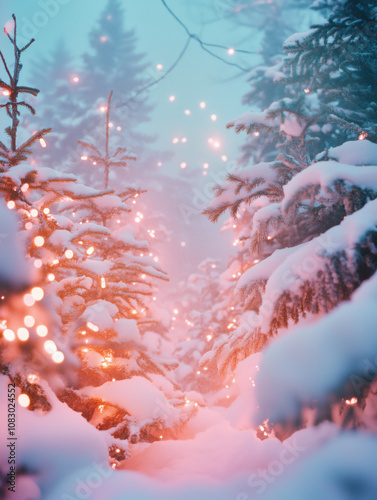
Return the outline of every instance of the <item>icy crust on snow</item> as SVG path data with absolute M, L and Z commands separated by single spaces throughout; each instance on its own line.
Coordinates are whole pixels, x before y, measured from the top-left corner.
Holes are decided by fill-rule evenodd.
M 366 165 L 377 165 L 377 144 L 373 143 L 368 140 L 358 140 L 356 141 L 348 141 L 340 146 L 331 148 L 327 151 L 319 154 L 316 158 L 317 161 L 322 161 L 327 155 L 327 159 L 332 159 L 345 164 L 361 166 Z
M 252 125 L 255 124 L 265 125 L 269 127 L 273 127 L 278 125 L 279 123 L 276 119 L 272 119 L 268 117 L 268 109 L 262 112 L 258 112 L 250 111 L 244 113 L 234 120 L 228 123 L 227 127 L 229 128 L 234 127 L 238 131 L 249 130 Z
M 295 176 L 284 186 L 284 199 L 281 205 L 283 213 L 286 212 L 292 201 L 297 195 L 299 191 L 313 185 L 319 186 L 324 193 L 329 192 L 333 189 L 335 182 L 341 180 L 347 183 L 351 186 L 354 185 L 365 189 L 369 189 L 377 192 L 377 166 L 356 166 L 339 163 L 331 160 L 317 163 L 312 165 Z M 377 156 L 375 159 L 377 164 Z
M 237 290 L 241 290 L 251 285 L 255 282 L 258 282 L 264 280 L 268 280 L 272 273 L 282 265 L 283 265 L 287 258 L 296 252 L 302 245 L 296 247 L 280 249 L 277 250 L 271 255 L 262 261 L 256 264 L 245 272 L 238 281 L 237 286 Z
M 144 377 L 135 376 L 130 379 L 120 380 L 112 382 L 107 382 L 98 387 L 87 387 L 78 391 L 78 395 L 94 398 L 99 398 L 106 402 L 123 409 L 136 419 L 147 419 L 160 417 L 164 421 L 166 425 L 170 426 L 179 420 L 180 414 L 179 410 L 170 405 L 164 393 L 158 389 L 155 385 Z
M 305 40 L 313 35 L 318 30 L 314 29 L 310 29 L 310 30 L 293 34 L 287 38 L 283 44 L 283 47 L 288 47 L 294 45 L 298 44 L 296 43 L 302 44 Z
M 117 334 L 119 341 L 124 342 L 141 342 L 141 338 L 139 330 L 137 324 L 136 320 L 121 318 L 115 322 L 114 327 L 113 327 Z
M 331 404 L 335 395 L 337 399 L 343 395 L 345 386 L 353 386 L 356 396 L 360 396 L 363 389 L 377 374 L 377 338 L 376 334 L 377 314 L 377 274 L 362 285 L 353 295 L 350 302 L 344 303 L 326 316 L 312 324 L 297 329 L 273 342 L 265 351 L 256 383 L 257 399 L 260 407 L 256 414 L 255 421 L 261 422 L 268 418 L 274 422 L 284 422 L 293 419 L 301 414 L 302 409 L 316 400 L 316 405 Z
M 262 305 L 260 309 L 264 313 L 260 315 L 260 325 L 263 331 L 268 331 L 270 326 L 274 310 L 271 306 L 284 291 L 288 291 L 292 294 L 299 293 L 299 289 L 305 281 L 314 282 L 317 278 L 317 274 L 324 264 L 324 260 L 332 255 L 345 250 L 351 261 L 353 257 L 352 253 L 358 243 L 364 238 L 367 233 L 377 226 L 377 199 L 370 202 L 358 211 L 347 217 L 337 226 L 333 227 L 323 234 L 302 245 L 297 246 L 295 251 L 284 260 L 283 264 L 273 271 L 267 283 Z

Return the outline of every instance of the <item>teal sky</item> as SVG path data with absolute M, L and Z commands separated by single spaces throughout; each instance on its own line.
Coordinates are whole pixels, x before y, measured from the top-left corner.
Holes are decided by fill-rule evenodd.
M 150 122 L 144 125 L 142 131 L 157 136 L 154 149 L 164 151 L 174 151 L 174 157 L 161 167 L 156 167 L 171 175 L 182 175 L 194 177 L 198 187 L 192 198 L 200 196 L 205 201 L 210 199 L 211 188 L 228 168 L 234 166 L 239 155 L 238 148 L 244 138 L 226 130 L 226 123 L 248 109 L 241 105 L 242 96 L 248 88 L 246 81 L 248 75 L 206 54 L 196 42 L 192 41 L 187 53 L 176 68 L 159 84 L 149 91 L 149 100 L 154 106 Z M 38 86 L 38 82 L 28 82 L 28 69 L 39 56 L 49 52 L 55 45 L 64 41 L 73 54 L 78 55 L 87 49 L 87 38 L 108 0 L 1 0 L 0 20 L 3 27 L 13 12 L 17 15 L 20 36 L 27 37 L 34 36 L 36 40 L 24 61 L 23 83 Z M 159 0 L 123 0 L 127 15 L 127 28 L 135 29 L 139 41 L 138 50 L 146 55 L 145 61 L 149 63 L 148 73 L 157 78 L 172 65 L 184 46 L 187 36 L 182 28 L 170 15 Z M 223 18 L 225 0 L 168 0 L 169 5 L 193 32 L 198 33 L 202 40 L 231 48 L 253 50 L 258 49 L 258 36 L 250 29 L 236 27 Z M 209 223 L 199 211 L 192 221 L 194 227 L 188 228 L 188 239 L 192 239 L 191 255 L 196 255 L 192 263 L 196 265 L 205 257 L 224 257 L 231 252 L 230 235 L 220 234 L 220 226 Z M 229 61 L 248 67 L 253 65 L 256 56 L 235 54 L 230 56 L 226 50 L 216 52 Z M 210 138 L 220 143 L 217 149 L 207 143 Z M 203 177 L 203 166 L 205 162 L 209 164 L 207 175 Z M 1 48 L 7 50 L 5 37 L 1 37 Z M 184 171 L 180 168 L 181 162 L 188 164 Z M 176 145 L 172 142 L 175 137 L 181 139 Z M 160 72 L 156 67 L 159 63 L 164 67 Z M 207 103 L 203 110 L 200 106 L 201 102 Z M 216 121 L 211 120 L 211 115 L 216 115 Z M 175 102 L 168 101 L 173 94 Z M 181 138 L 187 138 L 187 142 L 182 143 Z

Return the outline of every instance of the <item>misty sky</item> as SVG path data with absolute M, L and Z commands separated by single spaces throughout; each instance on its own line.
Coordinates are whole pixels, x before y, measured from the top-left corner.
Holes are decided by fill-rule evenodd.
M 174 152 L 174 158 L 159 168 L 173 175 L 189 175 L 197 178 L 197 184 L 204 198 L 209 198 L 210 189 L 219 178 L 220 173 L 234 165 L 239 155 L 238 148 L 244 138 L 226 130 L 226 123 L 247 110 L 241 103 L 242 96 L 247 90 L 247 75 L 206 54 L 193 40 L 189 50 L 176 68 L 159 84 L 149 91 L 149 100 L 155 107 L 148 124 L 143 125 L 143 131 L 158 136 L 154 148 L 161 151 L 170 150 Z M 87 48 L 87 36 L 107 3 L 107 0 L 52 0 L 52 4 L 46 0 L 1 0 L 0 20 L 4 26 L 13 11 L 17 15 L 20 35 L 27 37 L 33 36 L 37 39 L 24 61 L 24 83 L 38 86 L 38 82 L 27 82 L 28 66 L 63 40 L 72 53 L 78 55 Z M 185 44 L 187 37 L 183 29 L 169 14 L 159 0 L 123 0 L 127 13 L 127 28 L 135 28 L 139 40 L 138 49 L 145 54 L 145 61 L 150 63 L 148 71 L 152 78 L 160 76 L 175 60 Z M 191 31 L 199 34 L 204 41 L 241 49 L 254 50 L 258 48 L 257 34 L 248 29 L 237 27 L 224 19 L 224 0 L 169 0 L 169 5 L 184 21 Z M 199 253 L 197 261 L 207 256 L 222 257 L 231 252 L 230 235 L 219 235 L 220 225 L 213 226 L 199 213 L 193 222 L 198 228 L 198 241 L 194 251 Z M 231 55 L 221 50 L 216 52 L 227 60 L 248 67 L 253 65 L 256 56 L 235 54 Z M 173 137 L 187 137 L 187 143 L 172 144 Z M 207 142 L 210 137 L 221 143 L 217 150 Z M 203 163 L 209 163 L 208 175 L 203 177 Z M 188 163 L 184 172 L 179 166 L 182 162 Z M 158 64 L 164 65 L 162 72 L 155 69 Z M 199 233 L 204 230 L 207 238 L 200 238 Z M 200 108 L 200 102 L 206 102 L 205 110 Z M 175 102 L 168 101 L 171 95 L 175 96 Z M 210 118 L 213 113 L 217 118 L 215 122 Z M 228 158 L 225 163 L 221 158 L 224 154 Z M 3 50 L 6 39 L 1 37 Z M 191 114 L 185 114 L 185 110 L 189 110 Z

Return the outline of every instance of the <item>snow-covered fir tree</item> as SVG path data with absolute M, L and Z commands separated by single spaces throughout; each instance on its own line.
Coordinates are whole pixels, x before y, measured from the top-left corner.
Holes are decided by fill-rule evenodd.
M 303 158 L 297 157 L 288 163 L 280 158 L 274 162 L 252 165 L 229 176 L 228 180 L 217 188 L 217 195 L 207 212 L 214 220 L 228 208 L 235 218 L 243 207 L 252 207 L 262 199 L 265 207 L 256 208 L 249 231 L 253 254 L 258 262 L 242 275 L 238 284 L 247 312 L 243 318 L 243 323 L 230 337 L 220 340 L 215 346 L 212 354 L 222 370 L 233 367 L 242 359 L 262 349 L 273 337 L 292 325 L 308 318 L 313 321 L 330 311 L 341 302 L 349 299 L 356 288 L 373 274 L 376 266 L 373 223 L 368 214 L 373 208 L 375 193 L 373 174 L 376 146 L 366 139 L 366 133 L 371 140 L 375 121 L 366 119 L 368 105 L 359 89 L 368 89 L 371 76 L 375 70 L 372 57 L 375 49 L 373 36 L 360 28 L 376 16 L 376 9 L 367 2 L 356 9 L 352 2 L 341 2 L 331 13 L 327 21 L 307 33 L 290 37 L 286 43 L 288 61 L 299 52 L 301 58 L 290 65 L 290 72 L 287 77 L 293 82 L 299 79 L 301 87 L 310 89 L 310 93 L 318 102 L 318 112 L 312 124 L 308 114 L 306 124 L 300 123 L 299 114 L 293 113 L 294 118 L 283 114 L 276 124 L 287 136 L 286 142 L 294 155 L 298 154 L 291 137 L 299 130 L 298 138 L 303 147 L 318 134 L 318 122 L 329 132 L 326 141 L 333 140 L 336 145 L 340 135 L 348 131 L 350 141 L 313 155 L 310 147 Z M 336 88 L 337 95 L 352 96 L 352 112 L 339 101 L 338 109 L 326 105 L 333 97 Z M 249 130 L 259 126 L 252 114 L 235 121 L 235 126 Z M 359 51 L 357 59 L 351 51 L 347 60 L 343 58 L 348 52 L 340 48 L 346 33 L 349 44 Z M 312 74 L 320 75 L 326 64 L 331 64 L 332 71 L 314 81 Z M 359 64 L 370 64 L 368 72 L 358 72 Z M 355 129 L 356 116 L 361 120 Z
M 74 223 L 67 236 L 71 242 L 68 248 L 73 275 L 59 281 L 55 290 L 61 301 L 61 310 L 64 330 L 76 336 L 83 343 L 77 350 L 81 363 L 78 386 L 65 390 L 60 397 L 100 430 L 108 431 L 111 457 L 114 465 L 129 455 L 128 442 L 160 440 L 167 437 L 188 418 L 195 407 L 186 403 L 183 393 L 177 389 L 173 376 L 167 373 L 177 366 L 175 360 L 149 353 L 147 345 L 143 341 L 143 333 L 158 328 L 158 322 L 150 315 L 156 279 L 167 280 L 166 274 L 151 255 L 148 241 L 138 240 L 138 228 L 131 213 L 130 203 L 142 193 L 133 187 L 124 186 L 121 192 L 83 200 L 78 206 L 69 201 L 61 204 L 60 212 L 72 215 Z M 86 142 L 80 142 L 86 157 L 102 178 L 104 187 L 108 186 L 110 169 L 126 167 L 128 161 L 136 159 L 121 148 L 112 149 L 110 142 L 110 114 L 112 93 L 109 96 L 104 126 L 106 133 L 106 151 L 102 152 L 94 145 Z M 87 225 L 91 230 L 86 234 Z

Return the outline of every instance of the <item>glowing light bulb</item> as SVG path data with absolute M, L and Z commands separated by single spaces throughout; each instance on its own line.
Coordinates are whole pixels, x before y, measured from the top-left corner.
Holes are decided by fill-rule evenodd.
M 28 395 L 24 393 L 21 393 L 18 398 L 18 402 L 21 407 L 25 408 L 29 407 L 30 403 L 30 399 Z
M 187 109 L 183 112 L 187 115 L 191 115 L 191 111 L 188 109 Z
M 46 148 L 47 146 L 47 145 L 46 141 L 42 138 L 40 138 L 39 141 L 42 148 Z
M 214 121 L 218 120 L 217 119 L 217 115 L 216 114 L 212 114 L 211 116 L 211 120 Z
M 135 309 L 131 311 L 132 313 L 132 314 L 136 315 L 137 313 L 137 311 Z
M 65 252 L 65 257 L 68 259 L 72 259 L 74 255 L 73 251 L 71 249 L 67 249 Z
M 204 163 L 203 166 L 204 169 L 208 169 L 209 168 L 209 164 L 208 163 Z
M 34 239 L 34 245 L 37 247 L 41 247 L 43 246 L 45 241 L 43 237 L 41 236 L 36 236 Z
M 176 137 L 172 140 L 173 144 L 177 144 L 179 142 L 179 138 Z
M 176 101 L 175 100 L 175 96 L 173 95 L 172 95 L 169 97 L 169 101 L 172 102 Z
M 183 143 L 187 143 L 187 138 L 185 137 L 181 139 L 182 144 Z
M 216 148 L 219 148 L 220 146 L 220 142 L 218 141 L 214 141 L 213 145 L 215 149 Z
M 100 112 L 102 112 L 102 113 L 106 112 L 107 108 L 108 107 L 103 105 L 99 107 Z
M 106 282 L 104 277 L 101 277 L 101 287 L 102 289 L 106 288 Z
M 311 91 L 309 90 L 311 89 L 307 88 L 303 90 L 305 91 L 304 92 L 307 94 Z
M 358 136 L 358 140 L 362 141 L 363 139 L 364 141 L 367 136 L 367 135 L 366 133 L 362 133 Z
M 182 246 L 180 247 L 185 247 L 186 246 L 186 242 L 182 241 L 180 245 Z
M 21 188 L 21 192 L 25 192 L 29 189 L 29 185 L 30 184 L 26 183 L 22 185 Z
M 7 329 L 3 331 L 3 337 L 8 341 L 14 341 L 16 337 L 15 333 L 10 329 Z
M 186 162 L 182 162 L 180 165 L 181 169 L 183 169 L 187 167 L 187 163 Z
M 97 332 L 99 331 L 99 327 L 91 322 L 87 322 L 87 327 L 92 330 L 92 331 Z
M 42 288 L 38 287 L 35 287 L 31 290 L 31 294 L 33 298 L 35 301 L 39 301 L 43 299 L 44 295 L 44 292 Z
M 44 342 L 44 348 L 47 353 L 52 355 L 53 354 L 57 352 L 57 347 L 54 341 L 50 340 L 48 340 Z
M 157 70 L 161 71 L 163 69 L 163 65 L 161 64 L 157 64 L 156 66 Z
M 38 210 L 34 208 L 30 210 L 30 215 L 33 217 L 37 217 L 38 215 Z
M 32 229 L 33 225 L 31 222 L 27 222 L 25 225 L 25 229 L 29 230 Z
M 38 383 L 40 379 L 38 375 L 32 373 L 27 375 L 27 379 L 28 383 L 33 384 Z
M 86 251 L 87 255 L 92 255 L 94 251 L 94 247 L 89 247 Z
M 7 204 L 8 209 L 14 209 L 15 207 L 16 206 L 14 201 L 12 200 L 10 201 L 8 201 Z
M 38 325 L 36 329 L 37 335 L 41 337 L 43 337 L 47 336 L 48 332 L 48 330 L 46 326 L 44 325 Z
M 259 137 L 260 134 L 259 131 L 255 131 L 254 134 L 255 137 Z
M 26 327 L 33 327 L 35 323 L 35 318 L 33 317 L 34 316 L 28 315 L 24 317 L 24 323 Z
M 43 213 L 46 214 L 46 215 L 50 213 L 50 209 L 46 207 L 46 208 L 43 209 Z
M 55 279 L 55 275 L 53 273 L 49 273 L 47 277 L 50 282 L 54 281 Z
M 222 155 L 221 158 L 222 161 L 225 162 L 228 160 L 227 156 L 226 155 Z
M 234 55 L 235 53 L 235 49 L 233 48 L 229 48 L 227 51 L 228 55 Z
M 2 93 L 4 96 L 10 96 L 10 91 L 6 90 L 3 90 Z
M 22 327 L 17 330 L 17 336 L 19 339 L 19 340 L 24 342 L 28 340 L 30 335 L 29 336 L 29 331 L 25 328 Z
M 108 40 L 108 37 L 104 35 L 100 36 L 100 40 L 103 44 L 104 43 Z
M 25 294 L 23 298 L 25 305 L 29 307 L 33 306 L 35 304 L 35 300 L 31 294 Z
M 212 339 L 212 335 L 207 335 L 206 337 L 208 342 Z
M 72 82 L 77 83 L 81 80 L 79 78 L 78 76 L 74 76 L 73 78 L 72 76 Z
M 84 156 L 81 156 L 81 160 L 84 161 L 88 160 L 88 157 L 86 155 L 82 155 Z
M 59 364 L 63 362 L 64 360 L 64 355 L 61 351 L 57 351 L 52 354 L 52 360 L 57 364 Z
M 161 167 L 162 166 L 162 162 L 160 160 L 157 164 L 158 167 Z
M 203 171 L 202 174 L 202 175 L 206 176 L 207 175 L 207 171 Z
M 358 401 L 359 400 L 355 397 L 353 397 L 349 400 L 347 400 L 345 401 L 347 405 L 355 405 Z
M 117 131 L 121 131 L 122 129 L 122 127 L 121 126 L 117 126 L 116 129 Z
M 206 103 L 204 102 L 200 102 L 200 107 L 201 109 L 205 109 L 206 105 Z

